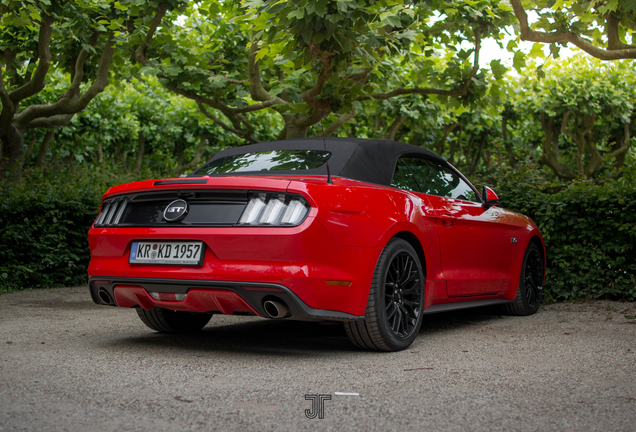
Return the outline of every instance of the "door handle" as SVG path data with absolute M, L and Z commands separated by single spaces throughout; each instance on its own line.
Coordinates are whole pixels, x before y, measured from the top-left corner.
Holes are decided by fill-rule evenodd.
M 454 224 L 456 222 L 457 218 L 458 217 L 448 214 L 442 214 L 441 216 L 441 220 L 444 225 L 450 226 Z

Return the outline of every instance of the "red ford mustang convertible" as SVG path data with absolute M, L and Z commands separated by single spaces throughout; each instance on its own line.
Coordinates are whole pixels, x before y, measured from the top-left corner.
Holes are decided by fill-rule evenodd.
M 352 342 L 360 348 L 389 351 L 406 349 L 418 335 L 424 314 L 473 307 L 500 304 L 512 315 L 534 314 L 539 307 L 544 283 L 545 252 L 540 232 L 530 218 L 498 207 L 497 195 L 485 186 L 481 195 L 464 176 L 442 158 L 422 148 L 398 142 L 349 138 L 308 138 L 250 145 L 221 151 L 187 178 L 144 181 L 112 187 L 103 197 L 101 211 L 89 233 L 91 260 L 88 271 L 91 296 L 97 304 L 135 308 L 144 324 L 159 332 L 189 332 L 203 329 L 214 313 L 249 315 L 281 319 L 342 321 Z

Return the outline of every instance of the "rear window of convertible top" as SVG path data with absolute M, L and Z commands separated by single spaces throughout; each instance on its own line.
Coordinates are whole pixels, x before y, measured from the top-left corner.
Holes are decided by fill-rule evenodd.
M 270 151 L 255 152 L 229 156 L 212 161 L 202 167 L 192 174 L 197 176 L 227 173 L 241 172 L 307 170 L 317 168 L 323 165 L 331 156 L 331 152 L 316 150 L 274 150 Z

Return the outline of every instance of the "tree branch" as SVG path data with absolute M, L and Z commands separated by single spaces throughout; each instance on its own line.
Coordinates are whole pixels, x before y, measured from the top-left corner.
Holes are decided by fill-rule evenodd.
M 543 150 L 543 156 L 541 160 L 544 164 L 548 165 L 559 177 L 570 179 L 576 178 L 578 176 L 568 168 L 560 163 L 558 159 L 558 147 L 553 147 L 553 141 L 558 139 L 558 134 L 555 134 L 553 130 L 554 122 L 554 118 L 545 116 L 544 112 L 540 112 L 540 119 L 541 125 L 544 131 Z
M 247 119 L 246 117 L 240 114 L 237 114 L 236 116 L 243 125 L 247 128 L 247 132 L 250 137 L 252 135 L 254 131 L 254 127 L 252 125 Z
M 41 91 L 45 85 L 45 79 L 49 69 L 52 57 L 50 51 L 51 27 L 54 21 L 53 16 L 46 16 L 42 21 L 40 25 L 40 32 L 38 38 L 38 52 L 39 60 L 38 65 L 31 78 L 28 82 L 11 92 L 10 96 L 13 103 L 16 103 L 29 97 Z
M 532 30 L 528 23 L 528 17 L 522 5 L 521 0 L 511 0 L 514 13 L 518 20 L 520 25 L 521 40 L 546 43 L 571 43 L 594 57 L 604 60 L 611 60 L 636 58 L 636 47 L 628 48 L 610 49 L 605 49 L 594 46 L 591 42 L 570 31 L 557 30 L 552 32 L 540 32 Z M 610 33 L 608 33 L 608 38 L 610 37 Z
M 223 79 L 227 82 L 229 83 L 236 84 L 240 85 L 249 84 L 249 81 L 242 80 L 238 80 L 226 77 L 222 75 L 210 74 L 211 79 L 212 78 L 216 78 L 219 77 Z
M 29 124 L 38 118 L 45 118 L 62 115 L 74 114 L 83 110 L 97 94 L 103 91 L 109 82 L 108 77 L 108 72 L 113 55 L 115 51 L 113 37 L 111 32 L 102 54 L 94 82 L 84 94 L 79 96 L 79 85 L 83 76 L 83 65 L 88 54 L 84 48 L 78 57 L 76 64 L 76 75 L 68 90 L 62 95 L 58 101 L 52 104 L 44 105 L 33 105 L 28 107 L 14 118 L 14 123 L 17 127 L 22 129 L 35 127 Z
M 233 114 L 239 114 L 251 112 L 256 111 L 276 105 L 281 103 L 281 101 L 277 101 L 278 97 L 261 103 L 249 105 L 249 106 L 241 108 L 229 108 Z
M 573 141 L 577 142 L 577 137 L 571 132 L 567 130 L 567 126 L 571 112 L 568 109 L 568 111 L 564 113 L 563 119 L 560 132 L 570 137 Z
M 10 125 L 14 114 L 16 110 L 16 105 L 12 102 L 8 92 L 4 84 L 4 79 L 2 67 L 0 64 L 0 100 L 2 104 L 2 111 L 0 115 L 0 131 L 5 131 Z
M 592 114 L 590 118 L 589 116 L 589 122 L 588 126 L 583 132 L 581 135 L 581 137 L 583 137 L 587 134 L 591 132 L 594 126 L 597 116 L 597 114 Z
M 358 111 L 356 108 L 352 107 L 352 110 L 348 113 L 341 115 L 333 122 L 329 125 L 325 131 L 325 136 L 331 136 L 335 131 L 341 127 L 347 122 L 354 118 L 357 115 Z
M 443 133 L 441 138 L 436 144 L 436 151 L 439 156 L 443 153 L 443 149 L 444 143 L 445 143 L 447 138 L 456 128 L 460 126 L 460 122 L 455 122 L 453 123 L 448 125 L 444 128 Z
M 209 112 L 205 107 L 202 102 L 198 101 L 197 100 L 197 104 L 200 110 L 203 114 L 225 130 L 228 131 L 253 143 L 261 142 L 251 135 L 240 129 L 232 127 L 228 125 Z
M 41 144 L 40 145 L 39 150 L 37 155 L 35 167 L 38 168 L 42 168 L 45 166 L 46 156 L 50 142 L 53 140 L 55 133 L 55 128 L 50 128 L 47 132 Z
M 444 96 L 457 97 L 466 95 L 474 77 L 475 77 L 479 69 L 479 56 L 481 45 L 481 36 L 479 30 L 474 30 L 475 36 L 475 45 L 474 64 L 469 76 L 461 86 L 455 89 L 449 90 L 425 88 L 402 88 L 386 93 L 378 93 L 367 96 L 360 97 L 356 100 L 362 101 L 371 99 L 384 100 L 404 95 L 416 94 L 423 95 L 431 95 L 431 94 Z
M 46 128 L 46 129 L 55 127 L 60 126 L 67 126 L 73 118 L 75 114 L 70 114 L 56 115 L 44 118 L 38 118 L 29 122 L 25 129 L 29 129 Z
M 151 22 L 148 32 L 143 42 L 139 45 L 135 51 L 134 56 L 135 61 L 136 61 L 143 65 L 147 65 L 148 61 L 146 57 L 146 50 L 149 42 L 152 38 L 166 13 L 165 6 L 161 2 L 157 8 L 157 12 L 155 16 Z
M 309 48 L 310 53 L 316 55 L 319 60 L 322 64 L 322 69 L 313 87 L 310 89 L 302 93 L 301 97 L 307 104 L 313 108 L 323 110 L 330 109 L 329 104 L 325 101 L 319 101 L 316 99 L 322 92 L 331 72 L 330 58 L 333 54 L 329 52 L 321 50 L 319 46 L 311 42 Z
M 620 20 L 613 12 L 609 12 L 606 17 L 606 25 L 608 41 L 608 50 L 616 50 L 623 49 L 636 48 L 636 45 L 631 45 L 623 43 L 620 39 L 619 34 L 619 28 Z
M 199 165 L 200 161 L 205 149 L 208 138 L 204 133 L 198 138 L 200 139 L 199 143 L 196 148 L 194 158 L 188 163 L 184 165 L 178 166 L 175 171 L 176 175 L 181 175 L 184 171 L 195 168 Z
M 269 105 L 263 105 L 262 108 L 255 108 L 254 110 L 270 107 L 277 105 L 286 105 L 289 103 L 277 96 L 273 96 L 262 87 L 260 75 L 260 69 L 258 61 L 256 59 L 259 49 L 259 45 L 260 40 L 252 40 L 252 44 L 248 56 L 248 78 L 251 98 Z M 245 111 L 237 111 L 237 113 L 242 112 L 249 112 L 249 110 Z
M 22 159 L 25 162 L 29 159 L 37 139 L 37 135 L 35 131 L 34 133 L 33 131 L 31 139 L 23 156 Z
M 259 47 L 260 39 L 254 40 L 253 38 L 248 57 L 248 75 L 250 86 L 250 94 L 253 99 L 259 101 L 266 101 L 273 98 L 262 86 L 260 75 L 260 69 L 258 61 L 255 59 L 260 49 Z
M 383 138 L 383 139 L 390 140 L 394 140 L 396 136 L 398 129 L 407 118 L 407 116 L 398 116 L 391 124 L 387 130 Z
M 210 106 L 221 111 L 232 124 L 233 128 L 227 130 L 240 136 L 245 138 L 251 136 L 253 129 L 245 117 L 241 115 L 242 110 L 236 110 L 229 107 L 223 103 L 210 98 L 186 91 L 186 90 L 166 85 L 165 87 L 169 90 L 193 100 L 198 104 L 202 113 L 214 121 L 215 121 L 216 117 L 209 115 L 207 110 L 201 108 L 203 104 Z M 243 131 L 241 128 L 241 123 L 249 125 L 248 132 Z M 254 137 L 246 138 L 253 142 L 259 142 Z M 217 119 L 221 123 L 217 123 L 222 127 L 226 128 L 225 123 Z M 249 109 L 245 109 L 244 113 L 252 110 Z
M 624 130 L 624 140 L 622 146 L 618 149 L 611 153 L 607 155 L 602 159 L 605 161 L 614 158 L 621 155 L 621 154 L 626 153 L 629 148 L 630 140 L 630 124 L 626 122 L 623 126 Z

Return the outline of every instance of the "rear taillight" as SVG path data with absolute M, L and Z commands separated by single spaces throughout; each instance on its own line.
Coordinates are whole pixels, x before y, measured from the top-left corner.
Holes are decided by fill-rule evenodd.
M 128 201 L 125 197 L 105 200 L 103 204 L 101 213 L 98 216 L 95 222 L 95 227 L 108 226 L 117 226 L 121 220 L 125 210 L 128 205 Z
M 249 196 L 251 197 L 241 216 L 238 223 L 239 225 L 260 226 L 296 226 L 303 222 L 307 216 L 310 208 L 308 204 L 302 197 L 295 195 L 272 193 L 260 193 Z

